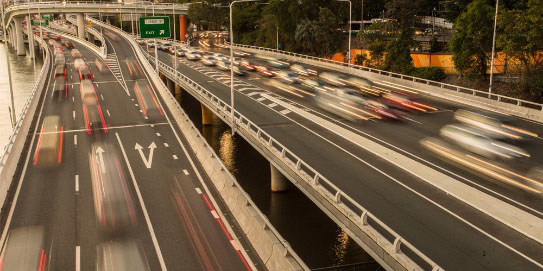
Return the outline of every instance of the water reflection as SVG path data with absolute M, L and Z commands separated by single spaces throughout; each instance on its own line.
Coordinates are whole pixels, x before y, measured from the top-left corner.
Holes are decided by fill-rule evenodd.
M 27 56 L 17 56 L 15 50 L 8 48 L 13 85 L 14 99 L 17 117 L 18 117 L 25 103 L 31 92 L 35 82 L 33 68 L 33 63 L 27 51 Z M 12 132 L 10 115 L 9 110 L 11 103 L 9 91 L 9 85 L 7 68 L 5 56 L 5 45 L 0 43 L 0 147 L 2 150 Z M 42 64 L 41 55 L 36 60 L 36 73 L 39 74 Z
M 289 190 L 283 193 L 272 193 L 270 185 L 270 163 L 248 143 L 239 136 L 232 137 L 230 127 L 215 118 L 216 124 L 203 126 L 201 122 L 201 111 L 199 102 L 185 93 L 182 100 L 182 107 L 189 115 L 191 119 L 201 131 L 204 137 L 260 209 L 264 213 L 310 268 L 314 268 L 364 262 L 373 262 L 370 256 L 360 247 L 299 190 L 293 185 L 289 183 Z M 375 263 L 362 266 L 356 270 L 375 270 L 380 266 Z

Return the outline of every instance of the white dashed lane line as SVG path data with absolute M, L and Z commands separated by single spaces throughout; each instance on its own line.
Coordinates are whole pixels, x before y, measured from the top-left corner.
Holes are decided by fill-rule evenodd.
M 185 169 L 184 168 L 183 172 L 185 175 L 189 175 L 189 172 Z
M 195 188 L 195 189 L 198 194 L 202 194 L 202 192 L 200 188 Z
M 173 155 L 173 159 L 176 160 L 178 159 L 177 155 Z

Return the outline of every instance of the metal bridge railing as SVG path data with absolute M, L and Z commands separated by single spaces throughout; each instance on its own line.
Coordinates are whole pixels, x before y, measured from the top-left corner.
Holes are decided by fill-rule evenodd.
M 44 87 L 41 85 L 44 76 L 50 67 L 50 60 L 51 56 L 48 50 L 46 50 L 46 57 L 43 63 L 42 68 L 38 76 L 35 84 L 30 95 L 27 99 L 20 114 L 19 114 L 17 122 L 15 126 L 12 134 L 9 138 L 8 143 L 6 144 L 0 157 L 0 175 L 1 175 L 5 165 L 8 158 L 12 153 L 13 147 L 15 140 L 19 135 L 22 125 L 31 103 L 39 89 Z M 43 48 L 47 47 L 46 42 L 42 38 L 35 35 L 35 39 L 40 43 Z
M 326 199 L 333 204 L 365 233 L 400 262 L 409 270 L 442 270 L 439 266 L 398 234 L 339 188 L 291 151 L 249 119 L 237 111 L 234 111 L 234 124 L 247 135 L 254 137 L 262 144 L 266 146 L 272 153 L 306 181 L 308 185 L 320 193 Z M 230 116 L 231 106 L 191 79 L 163 62 L 159 60 L 159 67 L 166 75 L 191 87 L 203 99 L 214 105 L 218 115 L 223 115 L 231 122 Z M 154 57 L 146 52 L 143 53 L 151 63 L 155 63 Z

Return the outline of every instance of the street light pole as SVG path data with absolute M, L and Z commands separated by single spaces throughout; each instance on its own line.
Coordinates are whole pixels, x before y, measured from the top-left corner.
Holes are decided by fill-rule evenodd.
M 489 94 L 493 93 L 492 92 L 493 75 L 494 59 L 495 52 L 496 32 L 497 20 L 498 12 L 499 0 L 496 0 L 495 17 L 494 23 L 493 38 L 492 52 L 491 61 L 490 77 L 489 88 Z
M 230 26 L 230 62 L 231 78 L 230 82 L 231 100 L 231 122 L 232 136 L 236 135 L 235 134 L 235 123 L 234 116 L 235 118 L 234 109 L 234 81 L 233 62 L 234 58 L 233 57 L 233 45 L 234 41 L 233 28 L 233 10 L 232 8 L 235 3 L 246 2 L 256 2 L 260 0 L 237 0 L 232 2 L 231 2 L 229 6 L 230 20 L 229 24 Z
M 363 31 L 364 29 L 364 16 L 363 18 L 364 10 L 364 0 L 361 0 L 361 20 L 360 31 Z
M 15 126 L 16 120 L 15 106 L 14 103 L 13 88 L 10 65 L 6 33 L 7 31 L 5 21 L 4 4 L 2 1 L 1 6 L 2 15 L 3 35 L 5 47 L 5 51 L 8 74 L 9 87 L 11 100 L 11 112 L 12 128 L 16 127 Z
M 174 66 L 176 73 L 177 71 L 177 48 L 176 43 L 177 45 L 176 38 L 176 25 L 175 8 L 175 4 L 172 4 L 172 9 L 173 17 L 172 15 L 174 30 L 173 42 L 174 50 Z
M 351 30 L 352 26 L 351 22 L 352 10 L 352 4 L 350 0 L 337 0 L 335 1 L 342 2 L 348 2 L 349 4 L 349 22 L 348 43 L 348 47 L 347 62 L 350 63 L 351 57 Z

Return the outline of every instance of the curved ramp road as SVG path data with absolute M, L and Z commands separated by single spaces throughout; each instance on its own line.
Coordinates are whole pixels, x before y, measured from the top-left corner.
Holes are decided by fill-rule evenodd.
M 112 264 L 114 269 L 125 268 L 141 270 L 255 270 L 254 255 L 247 255 L 246 250 L 253 250 L 242 240 L 238 240 L 230 225 L 232 221 L 224 220 L 224 205 L 205 189 L 210 180 L 202 171 L 192 152 L 186 152 L 182 146 L 188 144 L 176 125 L 171 123 L 168 110 L 164 108 L 144 70 L 134 77 L 124 63 L 129 59 L 136 60 L 130 45 L 121 40 L 114 41 L 106 37 L 111 58 L 106 69 L 100 71 L 95 63 L 98 56 L 87 48 L 74 42 L 92 76 L 92 80 L 84 82 L 82 91 L 79 71 L 74 68 L 74 59 L 65 46 L 67 92 L 57 95 L 59 81 L 53 78 L 53 67 L 49 72 L 50 79 L 31 143 L 31 150 L 26 156 L 24 167 L 2 234 L 3 252 L 16 246 L 17 240 L 7 238 L 11 232 L 36 232 L 32 227 L 40 228 L 42 242 L 36 260 L 46 270 L 96 270 L 97 265 Z M 140 62 L 134 61 L 132 66 L 141 69 Z M 121 257 L 131 260 L 125 263 L 116 259 Z M 135 88 L 137 80 L 141 85 L 140 89 Z

